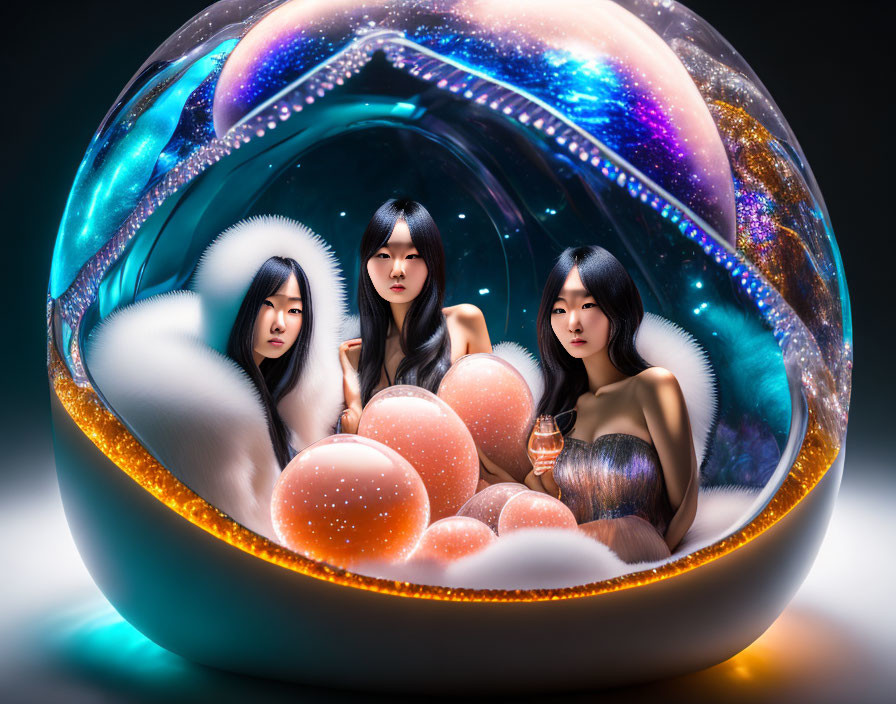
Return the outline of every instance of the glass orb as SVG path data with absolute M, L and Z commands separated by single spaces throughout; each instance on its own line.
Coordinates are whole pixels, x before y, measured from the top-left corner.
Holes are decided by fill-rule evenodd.
M 823 533 L 842 468 L 852 369 L 852 328 L 844 270 L 821 194 L 795 136 L 759 79 L 726 41 L 682 4 L 663 0 L 420 0 L 398 3 L 381 0 L 221 0 L 183 26 L 149 58 L 123 91 L 90 142 L 73 184 L 55 241 L 48 292 L 48 343 L 60 485 L 73 533 L 98 583 L 119 611 L 165 647 L 218 667 L 266 662 L 249 671 L 322 681 L 318 662 L 341 662 L 357 643 L 355 683 L 377 683 L 397 651 L 373 647 L 358 624 L 388 635 L 399 618 L 411 643 L 439 633 L 444 642 L 469 642 L 469 627 L 488 630 L 495 653 L 522 641 L 517 622 L 558 642 L 579 638 L 584 615 L 627 638 L 609 645 L 575 641 L 590 659 L 567 661 L 567 685 L 618 684 L 707 666 L 709 653 L 724 660 L 772 622 L 804 577 Z M 693 547 L 654 569 L 558 590 L 470 590 L 366 578 L 284 549 L 242 527 L 174 479 L 92 381 L 88 342 L 96 327 L 127 306 L 188 287 L 202 252 L 217 235 L 246 217 L 274 214 L 297 220 L 321 235 L 335 253 L 350 293 L 358 288 L 360 235 L 378 204 L 401 193 L 426 204 L 440 228 L 447 256 L 446 304 L 475 303 L 483 312 L 492 338 L 537 351 L 535 319 L 542 287 L 556 256 L 566 247 L 597 243 L 613 252 L 635 279 L 647 310 L 677 324 L 699 342 L 714 370 L 719 403 L 700 476 L 702 488 L 742 487 L 757 494 L 752 509 L 722 537 Z M 320 637 L 303 663 L 254 657 L 256 647 L 267 653 L 294 653 L 294 633 L 325 633 L 332 622 L 355 629 L 347 638 Z M 493 682 L 470 648 L 460 647 L 459 685 Z M 661 625 L 690 637 L 672 664 L 653 631 Z M 540 674 L 519 658 L 501 664 L 507 682 L 536 683 Z M 708 591 L 710 576 L 723 573 L 760 600 Z M 209 650 L 189 636 L 214 622 L 230 647 Z M 702 595 L 700 614 L 717 607 L 719 617 L 675 622 Z M 627 629 L 641 608 L 657 609 L 653 627 Z M 631 610 L 607 607 L 606 595 L 622 591 Z M 236 618 L 246 602 L 256 608 L 253 619 Z M 689 590 L 672 589 L 678 575 L 687 575 Z M 182 600 L 199 592 L 216 598 Z
M 383 390 L 375 395 L 364 408 L 358 431 L 359 435 L 381 442 L 396 451 L 410 463 L 419 474 L 426 487 L 430 504 L 431 520 L 435 521 L 453 515 L 475 492 L 479 476 L 479 461 L 475 445 L 469 431 L 459 416 L 436 395 L 424 389 L 406 385 L 398 385 Z

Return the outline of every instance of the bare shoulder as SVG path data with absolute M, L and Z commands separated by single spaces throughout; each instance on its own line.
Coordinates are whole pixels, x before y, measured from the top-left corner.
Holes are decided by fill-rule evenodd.
M 679 398 L 683 395 L 678 382 L 673 373 L 662 367 L 654 366 L 640 372 L 633 378 L 636 393 L 644 400 L 653 400 Z
M 484 316 L 481 310 L 474 305 L 465 303 L 449 307 L 443 309 L 449 334 L 452 340 L 452 361 L 466 354 L 492 352 L 493 350 Z
M 673 382 L 678 383 L 673 373 L 667 369 L 657 366 L 652 366 L 640 372 L 634 377 L 642 385 L 654 386 L 666 384 Z
M 481 322 L 484 322 L 484 316 L 481 310 L 477 306 L 468 303 L 465 303 L 443 308 L 443 312 L 447 320 L 453 321 L 462 325 L 469 327 L 474 327 Z

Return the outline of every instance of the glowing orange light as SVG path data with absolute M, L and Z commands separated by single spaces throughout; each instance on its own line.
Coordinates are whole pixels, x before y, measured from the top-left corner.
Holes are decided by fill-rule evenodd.
M 429 522 L 429 504 L 423 482 L 410 464 L 396 452 L 378 442 L 357 435 L 335 435 L 320 441 L 302 451 L 288 464 L 275 485 L 272 501 L 272 517 L 276 533 L 283 543 L 311 558 L 341 566 L 351 566 L 363 560 L 394 560 L 403 558 L 410 554 Z
M 367 577 L 308 558 L 280 546 L 248 530 L 214 508 L 180 482 L 151 456 L 105 406 L 91 389 L 79 387 L 72 379 L 52 344 L 48 340 L 50 377 L 57 397 L 73 421 L 100 451 L 143 488 L 187 520 L 227 543 L 259 558 L 307 576 L 339 584 L 393 595 L 449 601 L 520 602 L 581 598 L 645 585 L 687 572 L 731 552 L 760 535 L 783 517 L 815 486 L 831 465 L 839 450 L 838 440 L 818 421 L 820 399 L 809 397 L 807 428 L 801 449 L 789 474 L 767 506 L 753 521 L 724 539 L 659 567 L 585 585 L 556 589 L 520 590 L 481 590 L 437 587 Z

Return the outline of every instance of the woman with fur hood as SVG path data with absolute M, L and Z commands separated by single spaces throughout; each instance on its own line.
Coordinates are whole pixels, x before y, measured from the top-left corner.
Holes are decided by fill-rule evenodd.
M 217 238 L 204 252 L 193 275 L 191 291 L 177 291 L 144 300 L 115 313 L 94 332 L 87 346 L 87 366 L 96 386 L 114 410 L 155 457 L 190 489 L 249 529 L 276 541 L 270 517 L 270 497 L 280 472 L 296 452 L 332 433 L 342 407 L 342 377 L 338 354 L 341 327 L 346 314 L 344 285 L 337 262 L 326 242 L 300 224 L 280 217 L 259 217 L 237 223 Z

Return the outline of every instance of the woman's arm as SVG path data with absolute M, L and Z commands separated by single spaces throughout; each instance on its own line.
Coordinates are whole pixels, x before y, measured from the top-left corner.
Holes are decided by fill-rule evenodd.
M 508 472 L 495 463 L 477 446 L 477 450 L 480 461 L 480 475 L 483 480 L 490 484 L 505 482 L 512 482 L 517 483 L 517 480 L 511 476 Z
M 685 400 L 677 380 L 671 372 L 659 367 L 654 367 L 640 373 L 637 391 L 649 432 L 658 453 L 670 502 L 675 512 L 666 530 L 665 539 L 671 551 L 675 549 L 693 522 L 696 513 L 698 486 L 697 462 Z
M 343 376 L 343 385 L 346 408 L 341 417 L 342 432 L 356 434 L 358 429 L 362 408 L 360 380 L 356 369 L 361 347 L 361 339 L 357 338 L 342 343 L 339 348 L 339 353 Z

